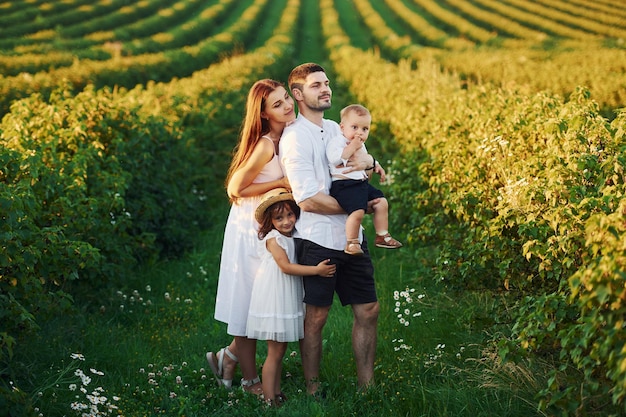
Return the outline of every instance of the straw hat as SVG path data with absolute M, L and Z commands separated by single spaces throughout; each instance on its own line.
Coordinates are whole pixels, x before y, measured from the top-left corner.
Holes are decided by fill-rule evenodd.
M 258 223 L 262 223 L 263 219 L 264 213 L 271 205 L 278 202 L 290 200 L 294 201 L 293 195 L 285 188 L 276 188 L 267 192 L 263 195 L 259 204 L 255 212 L 255 217 Z

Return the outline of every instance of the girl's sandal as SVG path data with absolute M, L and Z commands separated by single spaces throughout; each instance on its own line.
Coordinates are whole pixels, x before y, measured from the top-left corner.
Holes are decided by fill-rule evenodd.
M 362 249 L 358 238 L 356 239 L 348 239 L 347 242 L 344 252 L 350 255 L 359 256 L 363 255 L 364 253 Z
M 284 393 L 281 392 L 276 395 L 274 399 L 266 399 L 262 393 L 259 397 L 265 404 L 267 408 L 276 408 L 280 407 L 286 402 L 287 398 Z
M 277 394 L 275 400 L 276 405 L 279 406 L 283 405 L 287 400 L 287 399 L 286 395 L 282 392 L 281 392 Z
M 238 363 L 238 359 L 227 347 L 223 348 L 215 354 L 213 352 L 209 352 L 206 354 L 206 358 L 217 382 L 219 386 L 223 386 L 227 389 L 230 390 L 232 386 L 232 379 L 223 379 L 223 375 L 224 355 L 226 355 L 232 360 L 236 363 Z
M 250 393 L 255 395 L 260 398 L 263 394 L 262 387 L 260 383 L 260 379 L 258 376 L 253 379 L 249 380 L 241 379 L 241 387 L 244 392 Z
M 277 408 L 283 405 L 276 400 L 268 399 L 264 401 L 267 408 Z

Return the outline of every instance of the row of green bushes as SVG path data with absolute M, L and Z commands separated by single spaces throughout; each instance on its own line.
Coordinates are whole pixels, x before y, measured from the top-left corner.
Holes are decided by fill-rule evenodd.
M 574 93 L 577 85 L 585 86 L 590 92 L 593 99 L 599 104 L 602 114 L 609 118 L 615 117 L 614 109 L 626 106 L 626 86 L 623 80 L 623 69 L 626 63 L 626 48 L 602 47 L 592 42 L 572 44 L 564 42 L 546 50 L 524 48 L 498 49 L 456 52 L 438 51 L 433 50 L 416 53 L 412 58 L 418 61 L 432 55 L 445 69 L 458 74 L 469 84 L 479 85 L 488 82 L 507 88 L 513 86 L 520 89 L 525 88 L 527 92 L 548 91 L 567 98 Z
M 369 0 L 355 0 L 354 9 L 359 13 L 363 22 L 369 29 L 382 53 L 394 60 L 409 59 L 416 63 L 423 60 L 436 59 L 443 69 L 457 73 L 465 82 L 479 85 L 488 81 L 504 87 L 528 88 L 528 92 L 547 91 L 568 97 L 579 84 L 589 88 L 605 116 L 614 117 L 613 108 L 626 106 L 626 87 L 622 81 L 626 52 L 621 40 L 597 36 L 581 41 L 572 39 L 551 37 L 545 34 L 540 39 L 531 34 L 520 34 L 524 39 L 506 39 L 501 36 L 485 39 L 485 45 L 473 47 L 471 43 L 462 37 L 453 38 L 437 35 L 436 28 L 425 25 L 422 16 L 406 9 L 400 2 L 390 2 L 390 6 L 411 28 L 402 32 L 390 26 Z M 421 44 L 414 41 L 424 37 L 431 38 Z M 471 7 L 459 2 L 456 7 Z M 490 19 L 503 17 L 492 13 Z M 429 28 L 436 32 L 425 36 Z
M 203 59 L 215 60 L 212 33 L 225 21 L 247 9 L 252 1 L 236 2 L 231 0 L 203 6 L 192 19 L 161 33 L 160 28 L 168 27 L 200 6 L 194 1 L 186 2 L 170 14 L 156 14 L 134 22 L 132 17 L 146 15 L 142 5 L 135 5 L 126 13 L 114 13 L 67 27 L 51 28 L 32 37 L 3 37 L 0 41 L 0 49 L 20 46 L 17 51 L 10 51 L 0 58 L 0 67 L 5 78 L 0 78 L 0 114 L 7 112 L 9 102 L 22 96 L 21 91 L 49 93 L 59 80 L 68 79 L 80 89 L 89 82 L 101 87 L 115 81 L 129 88 L 150 78 L 159 81 L 167 80 L 168 75 L 182 77 L 209 64 Z M 513 83 L 537 91 L 548 90 L 568 97 L 575 85 L 586 85 L 601 106 L 604 116 L 615 117 L 611 109 L 625 105 L 626 91 L 620 80 L 626 54 L 619 39 L 597 37 L 581 42 L 570 39 L 526 34 L 532 41 L 509 40 L 503 45 L 499 36 L 487 41 L 493 48 L 475 48 L 463 37 L 442 37 L 436 27 L 426 24 L 422 16 L 398 2 L 390 2 L 386 17 L 376 11 L 385 7 L 363 0 L 353 2 L 337 4 L 353 15 L 356 11 L 375 39 L 379 48 L 394 59 L 409 58 L 416 62 L 433 56 L 446 69 L 459 73 L 467 82 L 479 84 L 486 81 L 507 86 Z M 386 20 L 393 19 L 393 13 L 400 14 L 410 27 L 400 32 L 387 26 Z M 428 4 L 430 12 L 461 25 L 462 21 L 434 4 Z M 428 27 L 435 30 L 427 44 L 441 47 L 424 47 L 414 43 Z M 230 49 L 254 39 L 252 33 L 247 38 L 232 41 Z M 144 7 L 153 9 L 157 3 L 150 2 Z M 510 50 L 500 49 L 502 45 L 515 46 Z M 75 38 L 80 34 L 89 34 L 88 38 Z M 53 15 L 38 20 L 56 19 Z M 471 13 L 477 13 L 476 9 L 469 6 Z M 211 38 L 209 45 L 201 40 Z M 277 6 L 272 6 L 272 12 L 279 10 Z M 457 3 L 455 7 L 468 7 Z M 235 6 L 238 12 L 230 13 Z
M 217 2 L 202 2 L 198 0 L 180 0 L 167 8 L 161 9 L 159 12 L 125 23 L 121 16 L 119 21 L 115 20 L 116 15 L 110 16 L 114 21 L 113 27 L 102 26 L 100 19 L 88 20 L 80 24 L 82 36 L 78 36 L 66 31 L 50 29 L 27 37 L 7 38 L 0 39 L 0 47 L 3 51 L 2 68 L 5 75 L 14 75 L 20 71 L 20 61 L 13 63 L 13 59 L 31 55 L 30 60 L 38 62 L 36 56 L 41 55 L 38 60 L 48 63 L 48 69 L 60 66 L 54 59 L 44 60 L 45 56 L 49 54 L 70 53 L 79 59 L 97 59 L 103 52 L 107 52 L 107 56 L 98 59 L 110 59 L 112 55 L 111 43 L 122 43 L 120 54 L 129 55 L 141 53 L 152 53 L 194 44 L 216 32 L 219 22 L 226 20 L 225 14 L 236 4 L 233 0 Z M 33 72 L 24 65 L 22 71 Z M 248 3 L 240 3 L 245 7 Z
M 129 2 L 126 0 L 113 0 L 109 2 L 102 2 L 94 4 L 82 0 L 77 3 L 79 4 L 63 2 L 40 4 L 11 13 L 4 14 L 0 19 L 0 24 L 3 28 L 1 33 L 3 38 L 15 38 L 47 29 L 52 29 L 58 26 L 70 26 L 76 23 L 112 12 L 125 6 Z
M 177 77 L 187 77 L 195 71 L 203 69 L 222 58 L 230 51 L 255 40 L 256 29 L 266 16 L 267 8 L 271 6 L 272 10 L 279 10 L 284 1 L 274 2 L 270 5 L 268 0 L 255 0 L 241 14 L 237 20 L 217 34 L 189 47 L 133 57 L 121 57 L 105 61 L 94 61 L 90 60 L 76 61 L 72 66 L 54 69 L 32 75 L 22 74 L 15 77 L 0 78 L 0 114 L 6 113 L 12 101 L 25 97 L 33 93 L 40 93 L 45 96 L 58 87 L 60 82 L 65 81 L 73 91 L 81 91 L 87 84 L 92 84 L 98 89 L 108 86 L 119 86 L 131 88 L 138 84 L 143 84 L 150 80 L 158 82 L 167 81 Z
M 547 385 L 539 394 L 541 408 L 572 416 L 581 411 L 592 412 L 612 402 L 617 413 L 626 411 L 626 362 L 624 320 L 626 315 L 625 278 L 626 205 L 622 201 L 626 192 L 626 139 L 625 135 L 626 113 L 620 113 L 612 123 L 600 115 L 598 104 L 589 98 L 589 92 L 581 87 L 568 100 L 545 93 L 533 94 L 486 85 L 466 88 L 458 78 L 441 72 L 436 62 L 420 61 L 416 70 L 410 62 L 388 63 L 373 53 L 354 49 L 337 23 L 338 18 L 330 0 L 322 3 L 325 34 L 337 74 L 363 103 L 371 109 L 375 123 L 388 124 L 395 137 L 401 139 L 402 158 L 391 162 L 390 205 L 403 208 L 397 216 L 398 226 L 407 229 L 409 242 L 420 239 L 437 243 L 439 252 L 433 275 L 457 289 L 495 289 L 517 295 L 512 338 L 499 346 L 502 358 L 512 360 L 521 353 L 553 359 L 555 366 Z
M 226 166 L 236 142 L 243 109 L 247 91 L 255 80 L 266 77 L 285 79 L 285 68 L 289 68 L 299 6 L 299 0 L 288 0 L 268 45 L 247 54 L 231 58 L 186 78 L 165 83 L 152 83 L 129 91 L 89 88 L 74 97 L 68 89 L 58 89 L 46 100 L 37 94 L 15 103 L 0 125 L 0 296 L 0 409 L 27 403 L 30 394 L 14 388 L 9 381 L 30 379 L 28 366 L 14 359 L 21 343 L 26 343 L 41 322 L 72 307 L 74 298 L 80 297 L 81 308 L 85 308 L 98 292 L 120 287 L 132 268 L 166 257 L 173 257 L 192 247 L 198 233 L 209 225 L 215 215 L 211 212 L 216 198 L 225 199 L 222 184 Z
M 122 12 L 105 16 L 113 23 L 107 24 L 98 18 L 89 20 L 80 24 L 80 28 L 62 31 L 50 30 L 28 38 L 21 37 L 0 39 L 0 49 L 6 49 L 0 59 L 0 70 L 5 77 L 15 76 L 23 72 L 32 74 L 71 65 L 74 61 L 85 60 L 105 61 L 117 57 L 159 53 L 194 45 L 221 31 L 223 23 L 231 16 L 239 16 L 252 2 L 236 2 L 232 0 L 203 4 L 198 0 L 181 1 L 169 8 L 144 17 L 137 21 L 131 20 L 126 24 L 129 13 Z M 141 56 L 133 59 L 141 60 Z M 80 34 L 73 33 L 80 30 Z
M 206 213 L 211 207 L 205 195 L 206 185 L 198 169 L 204 165 L 203 154 L 191 138 L 184 136 L 179 125 L 170 125 L 167 120 L 151 115 L 142 115 L 141 103 L 128 102 L 117 92 L 88 89 L 75 97 L 69 96 L 59 89 L 46 102 L 36 95 L 15 104 L 0 126 L 0 202 L 1 212 L 0 233 L 2 244 L 0 255 L 0 316 L 3 324 L 0 339 L 0 362 L 5 363 L 11 359 L 16 342 L 36 330 L 38 318 L 60 313 L 54 308 L 66 307 L 71 287 L 96 291 L 111 283 L 123 281 L 124 273 L 139 263 L 152 261 L 161 256 L 173 256 L 190 247 L 196 230 L 208 226 Z
M 61 27 L 57 30 L 61 38 L 79 38 L 93 33 L 96 31 L 112 30 L 118 27 L 136 22 L 136 21 L 144 19 L 157 13 L 164 8 L 170 5 L 173 0 L 149 0 L 151 1 L 133 2 L 127 2 L 124 6 L 116 8 L 113 12 L 104 15 L 93 17 L 79 21 L 74 21 L 73 24 L 66 27 Z

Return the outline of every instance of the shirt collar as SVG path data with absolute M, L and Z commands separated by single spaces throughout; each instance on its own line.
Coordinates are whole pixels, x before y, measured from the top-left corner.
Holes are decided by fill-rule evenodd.
M 326 119 L 323 119 L 322 123 L 322 127 L 312 122 L 300 113 L 297 117 L 297 119 L 300 123 L 316 137 L 320 137 L 323 141 L 325 138 L 327 133 L 330 132 L 330 128 Z

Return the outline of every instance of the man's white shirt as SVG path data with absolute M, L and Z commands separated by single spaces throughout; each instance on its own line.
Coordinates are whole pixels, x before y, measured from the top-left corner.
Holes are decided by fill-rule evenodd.
M 326 152 L 326 146 L 328 141 L 335 136 L 341 135 L 339 125 L 331 120 L 324 119 L 322 128 L 299 114 L 296 121 L 285 128 L 279 144 L 279 156 L 283 170 L 290 183 L 295 201 L 299 203 L 321 192 L 328 196 L 331 184 L 331 179 Z M 326 248 L 337 250 L 344 250 L 346 241 L 345 228 L 347 214 L 328 215 L 302 211 L 296 226 L 295 237 L 306 239 Z M 361 231 L 358 238 L 362 239 Z

